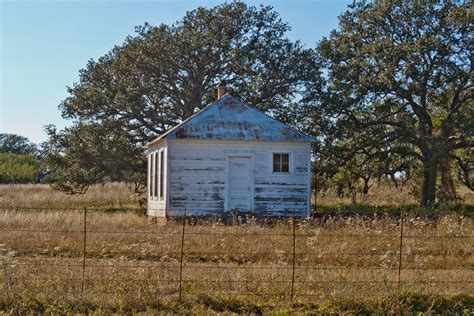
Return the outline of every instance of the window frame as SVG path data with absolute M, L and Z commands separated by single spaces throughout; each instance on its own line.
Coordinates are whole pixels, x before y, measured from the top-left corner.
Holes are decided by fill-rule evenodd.
M 159 174 L 158 172 L 159 177 L 159 181 L 158 196 L 159 200 L 164 200 L 165 191 L 164 188 L 165 184 L 165 178 L 164 180 L 165 175 L 164 171 L 165 167 L 165 151 L 166 150 L 162 149 L 159 152 Z
M 154 198 L 158 198 L 159 188 L 158 189 L 159 181 L 159 155 L 157 155 L 157 151 L 155 151 L 154 154 L 154 166 L 155 164 L 154 171 L 154 184 L 153 189 L 154 187 L 153 196 Z
M 153 152 L 149 154 L 150 160 L 150 165 L 149 174 L 150 180 L 149 197 L 152 199 L 154 199 L 155 186 L 156 181 L 155 180 L 155 152 Z
M 271 174 L 276 175 L 291 175 L 292 173 L 292 153 L 288 151 L 274 151 L 271 153 L 270 160 L 270 166 Z M 274 157 L 277 154 L 281 155 L 285 154 L 288 155 L 288 171 L 274 171 L 274 166 L 275 162 Z M 283 165 L 283 161 L 280 161 L 280 170 Z
M 147 193 L 148 197 L 151 197 L 152 193 L 152 153 L 149 153 L 147 157 L 148 158 L 147 167 L 148 165 L 147 174 Z

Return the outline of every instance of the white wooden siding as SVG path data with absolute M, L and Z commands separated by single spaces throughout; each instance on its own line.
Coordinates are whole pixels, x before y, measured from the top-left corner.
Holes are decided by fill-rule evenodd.
M 249 211 L 256 216 L 305 216 L 309 215 L 310 177 L 310 163 L 311 147 L 310 143 L 296 143 L 245 141 L 168 140 L 165 156 L 168 160 L 169 171 L 167 177 L 168 183 L 165 187 L 167 199 L 166 216 L 183 216 L 186 209 L 186 215 L 213 215 L 220 216 L 227 210 L 228 188 L 228 164 L 229 157 L 252 157 L 253 187 L 253 208 Z M 290 174 L 283 174 L 273 173 L 272 162 L 273 152 L 290 152 Z

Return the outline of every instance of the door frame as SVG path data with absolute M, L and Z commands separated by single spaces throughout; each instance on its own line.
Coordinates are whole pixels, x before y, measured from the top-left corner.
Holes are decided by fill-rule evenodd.
M 227 153 L 225 161 L 225 189 L 224 198 L 225 196 L 224 203 L 224 212 L 229 212 L 230 183 L 230 158 L 236 157 L 239 158 L 249 158 L 249 173 L 250 191 L 249 195 L 250 203 L 250 208 L 249 212 L 253 212 L 254 208 L 255 198 L 255 184 L 254 159 L 254 155 L 249 153 L 241 153 L 243 154 L 235 153 Z

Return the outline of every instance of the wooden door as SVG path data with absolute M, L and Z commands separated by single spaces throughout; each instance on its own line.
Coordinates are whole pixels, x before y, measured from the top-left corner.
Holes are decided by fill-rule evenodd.
M 229 174 L 228 185 L 229 183 L 228 194 L 229 201 L 228 208 L 231 211 L 241 211 L 243 212 L 250 211 L 252 207 L 252 194 L 251 187 L 252 189 L 251 176 L 251 161 L 250 157 L 229 157 Z

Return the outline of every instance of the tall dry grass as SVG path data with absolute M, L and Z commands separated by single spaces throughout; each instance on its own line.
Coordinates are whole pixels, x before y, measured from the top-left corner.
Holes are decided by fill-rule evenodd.
M 146 194 L 135 194 L 132 189 L 124 183 L 106 183 L 106 184 L 92 186 L 85 194 L 79 195 L 68 195 L 64 193 L 53 189 L 47 185 L 43 184 L 9 185 L 0 185 L 0 206 L 4 207 L 6 206 L 11 207 L 22 206 L 38 208 L 81 208 L 85 206 L 93 208 L 104 208 L 121 210 L 134 209 L 145 209 Z M 408 186 L 401 190 L 397 189 L 389 182 L 382 182 L 379 184 L 375 182 L 365 198 L 359 193 L 357 201 L 360 204 L 383 207 L 391 206 L 414 205 L 418 204 L 417 198 L 411 194 Z M 349 197 L 345 196 L 338 196 L 335 189 L 331 188 L 323 192 L 318 193 L 317 200 L 313 200 L 322 210 L 340 205 L 350 205 L 351 201 Z M 462 185 L 456 189 L 461 203 L 468 205 L 474 205 L 474 193 Z
M 413 192 L 413 187 L 409 184 L 405 185 L 402 189 L 395 187 L 392 182 L 386 181 L 382 181 L 379 183 L 374 181 L 367 195 L 365 197 L 360 191 L 357 195 L 357 203 L 366 204 L 376 206 L 409 205 L 414 205 L 419 204 L 419 199 Z M 351 200 L 349 196 L 345 195 L 341 196 L 337 195 L 336 188 L 332 187 L 322 192 L 319 192 L 317 198 L 316 203 L 324 206 L 342 204 L 350 204 Z M 474 205 L 474 193 L 464 185 L 458 185 L 456 191 L 459 202 L 463 204 Z M 315 202 L 313 197 L 313 203 Z
M 406 213 L 417 214 L 425 214 L 430 213 L 433 215 L 445 213 L 463 214 L 464 216 L 474 217 L 474 192 L 463 186 L 457 186 L 457 202 L 449 205 L 438 205 L 432 209 L 426 209 L 420 206 L 418 198 L 413 193 L 410 186 L 405 186 L 403 189 L 397 188 L 391 183 L 383 180 L 380 184 L 375 182 L 366 196 L 359 192 L 357 196 L 357 203 L 353 205 L 351 199 L 347 196 L 339 196 L 334 188 L 329 188 L 327 191 L 319 192 L 316 198 L 312 197 L 313 209 L 314 214 L 335 213 L 370 214 L 376 213 L 380 214 L 387 213 L 398 213 L 402 211 Z
M 144 216 L 129 212 L 114 213 L 90 212 L 87 218 L 86 267 L 82 294 L 83 214 L 80 210 L 66 212 L 33 210 L 21 212 L 12 209 L 0 212 L 0 239 L 3 246 L 3 269 L 0 280 L 3 286 L 0 296 L 0 304 L 19 310 L 31 308 L 32 301 L 45 306 L 83 306 L 111 312 L 119 305 L 126 311 L 141 311 L 151 309 L 172 311 L 177 299 L 181 254 L 182 223 L 171 221 L 164 225 L 155 224 Z M 402 258 L 401 289 L 397 288 L 400 243 L 400 221 L 395 215 L 374 216 L 326 217 L 322 219 L 300 220 L 295 227 L 296 237 L 295 301 L 302 306 L 310 306 L 313 302 L 358 299 L 362 300 L 393 295 L 399 292 L 434 294 L 445 296 L 464 294 L 473 296 L 474 264 L 473 219 L 455 215 L 446 215 L 433 219 L 409 215 L 405 219 Z M 183 304 L 197 304 L 227 302 L 222 308 L 232 308 L 232 304 L 257 307 L 270 312 L 277 308 L 294 308 L 290 299 L 293 255 L 292 221 L 280 221 L 266 226 L 254 222 L 241 226 L 226 226 L 216 220 L 198 225 L 185 225 L 183 265 Z
M 327 215 L 298 221 L 295 227 L 296 239 L 294 301 L 290 297 L 293 274 L 293 227 L 290 219 L 265 224 L 251 220 L 240 226 L 225 226 L 219 220 L 197 221 L 191 219 L 185 227 L 184 251 L 181 257 L 182 223 L 174 220 L 160 226 L 134 210 L 143 208 L 140 202 L 145 197 L 136 195 L 124 184 L 110 183 L 103 186 L 93 186 L 85 195 L 69 196 L 43 185 L 0 185 L 0 310 L 15 313 L 74 313 L 94 310 L 100 313 L 129 313 L 134 312 L 204 313 L 219 311 L 250 313 L 307 311 L 360 313 L 418 311 L 414 303 L 428 306 L 420 311 L 450 311 L 435 306 L 455 306 L 456 313 L 474 308 L 474 237 L 474 218 L 458 215 L 417 216 L 415 212 L 405 214 L 400 288 L 397 282 L 400 250 L 400 219 L 397 214 L 373 215 Z M 403 210 L 416 202 L 407 190 L 397 191 L 387 184 L 372 188 L 364 204 L 385 206 L 382 211 L 394 205 L 396 210 Z M 322 211 L 343 204 L 350 204 L 349 199 L 341 199 L 331 190 L 318 197 L 318 205 L 323 205 Z M 86 267 L 83 272 L 83 207 L 88 207 L 86 246 Z M 474 195 L 461 188 L 457 191 L 467 204 L 474 205 Z M 183 259 L 182 274 L 183 301 L 178 301 L 181 258 Z M 93 211 L 96 209 L 122 210 L 118 212 Z M 55 211 L 47 208 L 69 208 Z M 32 208 L 23 211 L 19 206 Z
M 135 209 L 141 207 L 140 202 L 143 203 L 146 196 L 142 194 L 135 194 L 132 189 L 124 183 L 107 183 L 103 185 L 97 185 L 91 186 L 85 194 L 75 195 L 69 195 L 53 189 L 49 185 L 43 184 L 26 184 L 0 185 L 0 206 L 5 207 L 16 207 L 53 208 L 81 208 L 85 206 L 89 207 L 126 209 L 128 208 Z

